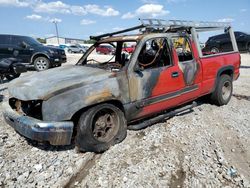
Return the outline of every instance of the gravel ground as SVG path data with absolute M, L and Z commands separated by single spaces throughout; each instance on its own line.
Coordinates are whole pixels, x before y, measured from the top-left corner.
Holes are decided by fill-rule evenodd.
M 177 116 L 170 119 L 165 122 L 157 124 L 140 131 L 128 131 L 128 136 L 125 141 L 113 147 L 102 155 L 95 155 L 92 153 L 76 153 L 73 145 L 66 147 L 54 147 L 30 141 L 24 138 L 18 134 L 4 122 L 1 116 L 0 121 L 0 187 L 61 187 L 65 185 L 73 187 L 227 187 L 250 187 L 250 98 L 249 94 L 250 88 L 250 55 L 242 55 L 242 61 L 241 76 L 234 84 L 234 96 L 228 105 L 220 107 L 208 104 L 203 101 L 199 101 L 199 105 L 190 113 Z M 8 83 L 0 85 L 0 95 L 1 99 L 8 96 L 6 88 Z M 67 57 L 71 63 L 75 63 L 80 56 L 71 54 Z M 68 184 L 68 180 L 79 171 L 82 172 Z M 85 163 L 94 157 L 88 164 Z

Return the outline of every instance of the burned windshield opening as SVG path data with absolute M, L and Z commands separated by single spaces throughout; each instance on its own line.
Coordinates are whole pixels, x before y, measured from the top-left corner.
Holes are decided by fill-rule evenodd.
M 114 41 L 112 42 L 104 42 L 98 43 L 94 46 L 93 46 L 92 50 L 88 55 L 84 61 L 84 66 L 89 66 L 114 71 L 119 71 L 123 69 L 128 63 L 135 49 L 137 41 Z

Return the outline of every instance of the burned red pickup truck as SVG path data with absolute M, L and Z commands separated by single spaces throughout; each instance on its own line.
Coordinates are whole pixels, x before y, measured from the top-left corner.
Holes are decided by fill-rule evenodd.
M 9 88 L 10 99 L 3 104 L 5 120 L 18 132 L 28 138 L 39 141 L 46 141 L 53 145 L 67 145 L 74 142 L 81 151 L 88 151 L 101 152 L 106 150 L 111 146 L 124 140 L 126 136 L 127 129 L 138 129 L 143 128 L 162 119 L 193 107 L 193 104 L 182 107 L 183 105 L 205 95 L 209 96 L 212 102 L 220 106 L 228 103 L 231 97 L 233 88 L 232 82 L 239 77 L 240 57 L 232 28 L 229 23 L 180 21 L 175 20 L 171 21 L 144 19 L 141 25 L 128 29 L 91 38 L 96 40 L 95 44 L 86 52 L 76 65 L 69 65 L 21 77 L 10 83 Z M 204 55 L 199 42 L 198 33 L 203 31 L 221 29 L 229 33 L 232 43 L 233 51 L 216 54 Z M 112 55 L 96 55 L 96 48 L 101 45 L 112 45 L 116 53 Z M 136 45 L 133 54 L 123 53 L 122 49 L 125 43 Z M 139 30 L 140 34 L 132 35 L 119 35 L 134 30 Z

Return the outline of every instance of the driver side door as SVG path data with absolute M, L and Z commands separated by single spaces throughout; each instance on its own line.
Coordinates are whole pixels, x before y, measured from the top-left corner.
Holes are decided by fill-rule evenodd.
M 128 119 L 131 120 L 139 119 L 177 105 L 182 101 L 180 99 L 181 91 L 185 86 L 185 83 L 179 67 L 172 55 L 169 45 L 169 40 L 164 37 L 155 37 L 157 38 L 150 39 L 144 42 L 144 43 L 141 47 L 140 52 L 134 54 L 139 54 L 133 58 L 137 58 L 135 66 L 134 71 L 129 71 L 128 76 L 130 97 L 131 103 L 129 111 Z M 153 43 L 157 46 L 152 52 L 152 48 L 154 48 Z

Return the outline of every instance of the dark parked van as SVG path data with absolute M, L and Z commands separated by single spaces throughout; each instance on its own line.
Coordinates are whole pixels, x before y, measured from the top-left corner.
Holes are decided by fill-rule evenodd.
M 23 62 L 29 66 L 34 66 L 34 68 L 38 71 L 46 70 L 47 69 L 51 67 L 60 66 L 61 66 L 62 63 L 66 62 L 66 56 L 64 50 L 59 48 L 53 47 L 44 46 L 36 40 L 34 38 L 26 36 L 8 35 L 0 35 L 0 59 L 5 58 L 15 58 L 19 61 Z
M 225 33 L 227 34 L 222 34 L 213 36 L 208 39 L 203 50 L 203 52 L 219 53 L 220 52 L 228 52 L 232 51 L 232 44 L 229 35 L 229 33 Z M 250 52 L 250 35 L 242 32 L 234 32 L 238 47 L 239 51 L 242 52 Z

